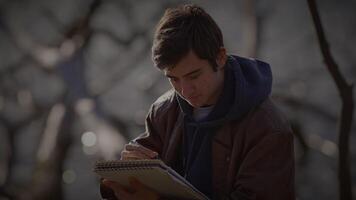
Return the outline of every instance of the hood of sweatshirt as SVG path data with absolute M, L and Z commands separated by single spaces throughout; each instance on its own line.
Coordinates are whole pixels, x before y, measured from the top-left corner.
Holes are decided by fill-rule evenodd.
M 210 114 L 201 122 L 195 122 L 192 117 L 193 109 L 186 101 L 177 95 L 176 95 L 181 109 L 187 119 L 188 123 L 192 125 L 197 123 L 201 127 L 206 127 L 217 126 L 223 123 L 227 120 L 239 120 L 248 112 L 267 98 L 271 94 L 272 76 L 270 65 L 266 63 L 258 60 L 245 58 L 237 56 L 229 56 L 225 66 L 225 74 L 224 85 L 222 93 Z

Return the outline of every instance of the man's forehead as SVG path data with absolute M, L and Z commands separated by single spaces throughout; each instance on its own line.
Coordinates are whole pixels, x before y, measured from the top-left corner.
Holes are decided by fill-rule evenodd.
M 201 69 L 205 67 L 210 67 L 210 63 L 206 60 L 204 59 L 200 59 L 194 52 L 190 51 L 187 55 L 182 58 L 178 63 L 168 66 L 163 70 L 166 75 L 170 74 L 183 75 L 190 73 L 197 70 Z
M 198 73 L 198 72 L 202 71 L 202 67 L 196 67 L 192 68 L 189 68 L 185 70 L 175 70 L 175 68 L 174 68 L 170 70 L 168 69 L 164 70 L 164 74 L 168 77 L 181 77 L 181 76 L 183 77 L 188 76 L 192 74 Z
M 182 71 L 176 68 L 178 67 L 174 66 L 168 66 L 170 67 L 166 67 L 163 71 L 166 76 L 177 76 L 181 73 L 178 71 Z

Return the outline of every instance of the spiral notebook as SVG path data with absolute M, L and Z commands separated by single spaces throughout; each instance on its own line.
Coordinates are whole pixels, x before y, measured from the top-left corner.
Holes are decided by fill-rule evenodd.
M 125 161 L 121 160 L 111 161 L 99 161 L 95 163 L 94 171 L 103 178 L 117 182 L 124 186 L 129 186 L 129 177 L 134 177 L 142 183 L 147 186 L 161 195 L 165 197 L 179 198 L 186 199 L 208 199 L 204 194 L 199 191 L 186 180 L 162 161 L 157 159 L 151 160 L 133 160 Z

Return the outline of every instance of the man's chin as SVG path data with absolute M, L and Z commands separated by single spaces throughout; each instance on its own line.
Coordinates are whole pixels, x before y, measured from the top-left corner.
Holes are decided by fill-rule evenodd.
M 200 103 L 192 101 L 187 100 L 187 101 L 192 107 L 197 108 L 201 107 L 202 105 Z
M 200 100 L 199 102 L 199 97 L 193 98 L 185 98 L 183 97 L 184 100 L 190 105 L 195 108 L 198 108 L 202 106 L 204 104 L 202 104 Z

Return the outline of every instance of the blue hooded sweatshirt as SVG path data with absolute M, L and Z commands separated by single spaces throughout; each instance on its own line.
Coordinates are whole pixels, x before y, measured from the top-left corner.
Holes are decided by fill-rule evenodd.
M 193 108 L 183 99 L 176 94 L 176 97 L 184 116 L 184 126 L 183 143 L 181 155 L 181 165 L 179 171 L 184 175 L 186 179 L 202 192 L 210 198 L 212 198 L 212 176 L 211 149 L 212 139 L 217 130 L 226 122 L 232 120 L 240 120 L 252 109 L 264 101 L 271 94 L 272 76 L 269 64 L 261 61 L 234 56 L 229 56 L 225 66 L 225 73 L 224 86 L 221 95 L 212 110 L 206 118 L 198 122 L 193 119 Z

